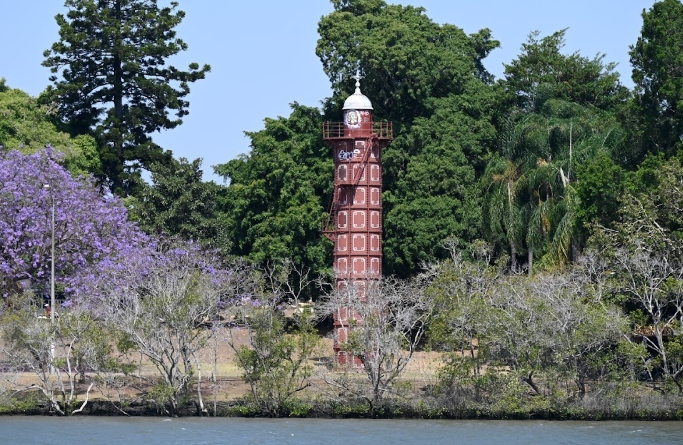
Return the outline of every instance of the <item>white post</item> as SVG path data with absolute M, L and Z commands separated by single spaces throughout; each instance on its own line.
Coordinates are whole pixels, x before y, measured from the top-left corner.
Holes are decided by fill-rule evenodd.
M 52 201 L 51 224 L 51 280 L 50 287 L 51 285 L 50 298 L 50 321 L 54 326 L 55 318 L 55 303 L 56 305 L 55 296 L 55 202 L 53 190 L 49 184 L 45 184 L 43 187 L 50 190 L 50 196 Z M 55 347 L 54 338 L 52 338 L 50 346 L 50 374 L 55 372 L 54 367 Z
M 51 230 L 51 303 L 50 320 L 54 325 L 55 317 L 55 202 L 54 197 L 51 192 L 52 202 L 52 207 Z

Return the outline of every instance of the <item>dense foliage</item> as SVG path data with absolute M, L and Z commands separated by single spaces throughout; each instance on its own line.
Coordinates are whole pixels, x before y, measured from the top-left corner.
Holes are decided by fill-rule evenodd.
M 229 246 L 222 228 L 222 220 L 219 211 L 220 200 L 226 189 L 213 182 L 204 182 L 202 178 L 201 159 L 197 159 L 191 162 L 184 158 L 166 163 L 154 163 L 150 166 L 151 174 L 151 184 L 143 184 L 138 194 L 125 200 L 132 220 L 137 222 L 142 229 L 148 233 L 167 236 L 178 236 L 184 239 L 198 241 L 226 251 Z
M 156 131 L 173 128 L 182 123 L 182 117 L 188 114 L 189 103 L 185 98 L 189 93 L 189 83 L 203 78 L 211 67 L 191 63 L 187 72 L 166 64 L 169 58 L 187 49 L 187 44 L 176 36 L 175 29 L 184 18 L 184 12 L 176 10 L 179 3 L 171 2 L 169 7 L 159 7 L 156 0 L 66 0 L 67 14 L 58 14 L 56 18 L 61 39 L 43 54 L 46 58 L 43 64 L 55 73 L 51 78 L 55 88 L 47 90 L 47 98 L 56 102 L 60 117 L 74 134 L 90 133 L 97 139 L 102 170 L 97 172 L 117 194 L 127 194 L 135 189 L 140 168 L 148 168 L 152 162 L 168 160 L 171 154 L 152 142 L 150 135 Z
M 246 256 L 261 264 L 287 258 L 302 266 L 312 268 L 318 273 L 328 266 L 331 249 L 328 241 L 321 236 L 322 219 L 332 191 L 332 161 L 328 148 L 323 145 L 321 132 L 322 118 L 318 109 L 303 106 L 295 103 L 289 118 L 266 119 L 263 131 L 247 133 L 251 140 L 251 153 L 215 167 L 215 171 L 230 181 L 223 207 L 227 218 L 226 229 L 235 254 Z
M 127 218 L 127 213 L 121 201 L 113 197 L 103 196 L 90 178 L 75 178 L 56 161 L 54 152 L 49 148 L 30 155 L 24 155 L 16 150 L 0 152 L 0 205 L 4 209 L 0 214 L 0 284 L 3 297 L 15 296 L 23 288 L 35 286 L 39 288 L 47 283 L 50 274 L 53 209 L 54 213 L 55 274 L 57 282 L 62 285 L 68 285 L 71 279 L 91 266 L 121 252 L 135 249 L 146 242 L 145 236 Z
M 37 99 L 20 90 L 8 87 L 0 77 L 0 145 L 6 149 L 16 149 L 25 154 L 34 153 L 49 144 L 58 152 L 62 153 L 61 161 L 73 174 L 86 174 L 100 169 L 100 163 L 95 142 L 93 138 L 87 135 L 78 135 L 72 138 L 66 133 L 59 130 L 54 110 L 45 105 L 41 105 Z

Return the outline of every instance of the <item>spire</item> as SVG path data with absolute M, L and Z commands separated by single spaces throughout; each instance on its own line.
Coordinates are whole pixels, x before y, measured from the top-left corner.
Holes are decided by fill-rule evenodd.
M 356 79 L 355 87 L 356 87 L 354 95 L 355 94 L 362 94 L 360 90 L 360 80 L 364 78 L 366 76 L 361 76 L 360 73 L 360 68 L 357 68 L 356 75 L 351 77 L 355 79 Z
M 356 80 L 355 87 L 355 92 L 346 99 L 343 109 L 372 110 L 372 106 L 370 100 L 366 96 L 361 93 L 360 86 L 360 80 L 366 76 L 360 76 L 360 68 L 358 68 L 355 75 L 351 77 Z

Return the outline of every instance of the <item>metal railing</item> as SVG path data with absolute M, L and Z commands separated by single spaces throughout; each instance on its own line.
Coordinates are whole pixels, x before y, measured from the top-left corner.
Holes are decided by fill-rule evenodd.
M 343 122 L 325 122 L 323 125 L 323 139 L 334 139 L 355 137 L 346 134 L 348 131 Z M 392 122 L 373 122 L 372 133 L 381 139 L 393 139 L 393 126 Z M 353 131 L 356 133 L 364 130 L 358 129 Z

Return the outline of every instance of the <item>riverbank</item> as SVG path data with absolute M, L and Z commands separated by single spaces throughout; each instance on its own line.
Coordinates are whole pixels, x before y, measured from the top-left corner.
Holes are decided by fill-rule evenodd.
M 544 395 L 534 394 L 529 387 L 503 375 L 490 376 L 487 381 L 465 376 L 446 385 L 438 378 L 444 358 L 437 352 L 417 351 L 390 393 L 383 394 L 379 402 L 361 397 L 361 391 L 352 394 L 348 389 L 361 388 L 367 390 L 369 383 L 363 371 L 344 376 L 332 367 L 332 340 L 323 338 L 319 354 L 309 361 L 313 371 L 303 389 L 290 398 L 280 400 L 276 411 L 271 405 L 265 408 L 253 394 L 251 386 L 244 381 L 241 369 L 237 366 L 233 350 L 225 344 L 205 348 L 200 354 L 201 390 L 194 383 L 184 395 L 173 416 L 240 417 L 372 418 L 455 419 L 629 420 L 683 420 L 683 395 L 669 388 L 640 382 L 595 382 L 584 396 L 580 397 L 568 390 L 570 381 L 564 390 Z M 74 382 L 74 402 L 66 411 L 80 410 L 78 416 L 167 416 L 172 414 L 155 387 L 157 373 L 152 363 L 131 354 L 127 359 L 138 367 L 131 375 L 88 375 L 78 377 Z M 55 415 L 40 388 L 42 383 L 35 372 L 6 372 L 0 374 L 0 415 Z M 345 391 L 333 383 L 347 378 Z M 68 391 L 70 382 L 63 380 L 64 386 Z M 61 386 L 52 381 L 52 387 Z
M 488 394 L 476 401 L 473 387 L 468 395 L 465 387 L 460 395 L 434 391 L 430 385 L 421 385 L 425 381 L 404 379 L 399 384 L 403 389 L 402 394 L 384 398 L 382 403 L 373 406 L 363 399 L 331 395 L 329 385 L 317 375 L 309 381 L 310 386 L 284 405 L 277 415 L 258 405 L 251 396 L 250 389 L 239 376 L 221 378 L 214 383 L 209 381 L 202 389 L 202 406 L 198 401 L 196 386 L 188 394 L 173 417 L 269 417 L 347 419 L 356 418 L 393 419 L 470 419 L 503 420 L 647 420 L 683 420 L 683 397 L 679 394 L 639 386 L 640 390 L 630 392 L 613 386 L 610 394 L 604 387 L 588 394 L 582 399 L 569 399 L 550 396 L 540 397 L 527 392 L 512 400 L 508 394 Z M 78 416 L 131 416 L 167 417 L 171 414 L 164 405 L 150 397 L 153 388 L 131 386 L 118 392 L 116 397 L 105 397 L 100 390 L 93 391 Z M 0 407 L 0 415 L 57 415 L 37 390 L 15 392 L 13 402 Z M 86 384 L 77 384 L 79 399 L 71 409 L 80 408 L 85 398 Z

